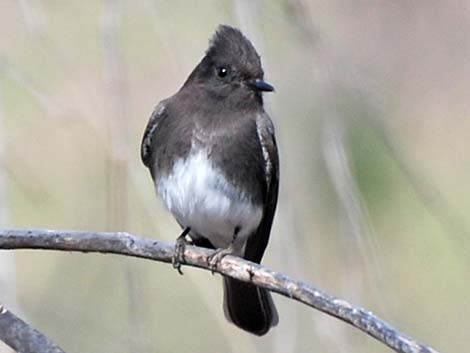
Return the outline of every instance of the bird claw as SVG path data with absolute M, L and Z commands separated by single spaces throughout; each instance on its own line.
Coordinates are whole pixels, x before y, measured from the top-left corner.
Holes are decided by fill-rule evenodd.
M 185 228 L 181 235 L 177 238 L 175 246 L 174 253 L 172 260 L 172 264 L 173 268 L 177 270 L 180 275 L 184 275 L 181 269 L 181 264 L 185 262 L 184 253 L 186 244 L 192 244 L 186 239 L 186 235 L 189 233 L 190 229 L 189 227 Z
M 175 246 L 174 253 L 172 260 L 172 264 L 173 268 L 177 270 L 180 275 L 184 275 L 181 269 L 181 264 L 185 262 L 184 254 L 186 242 L 184 240 L 180 241 L 179 238 L 176 242 Z
M 216 249 L 213 254 L 212 254 L 207 258 L 207 262 L 212 274 L 216 271 L 219 264 L 222 259 L 226 256 L 232 254 L 232 250 L 230 247 L 226 249 Z

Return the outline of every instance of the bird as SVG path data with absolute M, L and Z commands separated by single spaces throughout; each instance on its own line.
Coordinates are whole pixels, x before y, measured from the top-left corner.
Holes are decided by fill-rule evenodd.
M 264 109 L 262 93 L 274 91 L 274 87 L 265 81 L 260 57 L 250 40 L 237 28 L 226 25 L 219 25 L 209 44 L 207 51 L 176 94 L 158 103 L 151 116 L 145 129 L 141 146 L 141 159 L 151 173 L 157 193 L 183 230 L 176 242 L 174 265 L 179 271 L 184 245 L 188 243 L 216 250 L 210 258 L 211 266 L 215 267 L 225 255 L 230 254 L 259 264 L 267 246 L 277 204 L 279 184 L 279 158 L 273 122 Z M 248 283 L 224 276 L 224 311 L 226 319 L 245 331 L 260 336 L 265 334 L 278 323 L 278 314 L 269 291 Z

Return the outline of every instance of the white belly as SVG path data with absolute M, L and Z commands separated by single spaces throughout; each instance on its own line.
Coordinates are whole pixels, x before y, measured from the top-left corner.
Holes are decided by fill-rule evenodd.
M 181 159 L 175 163 L 172 171 L 168 176 L 164 176 L 157 181 L 157 189 L 165 204 L 182 226 L 191 228 L 191 234 L 197 234 L 209 239 L 216 248 L 226 248 L 232 241 L 236 227 L 240 228 L 235 245 L 235 251 L 239 256 L 243 252 L 247 237 L 258 227 L 262 217 L 262 208 L 255 205 L 245 196 L 228 183 L 222 174 L 212 166 L 204 150 L 200 150 L 195 153 L 191 152 L 185 160 Z

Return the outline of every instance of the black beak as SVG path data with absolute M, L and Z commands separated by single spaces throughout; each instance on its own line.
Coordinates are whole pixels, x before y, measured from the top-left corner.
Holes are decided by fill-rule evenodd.
M 254 89 L 258 91 L 265 92 L 270 92 L 274 91 L 274 87 L 268 83 L 262 80 L 252 80 L 249 85 Z

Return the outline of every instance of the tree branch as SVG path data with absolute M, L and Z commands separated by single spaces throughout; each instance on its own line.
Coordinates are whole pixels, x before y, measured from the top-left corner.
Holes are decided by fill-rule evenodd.
M 332 296 L 307 284 L 266 268 L 260 265 L 232 256 L 227 256 L 219 264 L 215 272 L 234 278 L 257 285 L 298 301 L 348 323 L 368 334 L 398 352 L 405 353 L 438 353 L 437 351 L 420 343 L 398 331 L 392 326 L 379 318 L 372 313 L 361 308 L 355 307 L 343 300 Z M 36 249 L 70 251 L 109 253 L 130 256 L 163 262 L 170 263 L 174 254 L 174 245 L 150 239 L 141 238 L 127 233 L 114 233 L 75 231 L 41 230 L 31 229 L 29 230 L 0 230 L 0 249 Z M 203 269 L 210 270 L 207 259 L 213 251 L 208 249 L 191 246 L 186 246 L 184 254 L 184 264 Z
M 23 353 L 65 353 L 63 350 L 52 342 L 45 336 L 30 326 L 5 308 L 0 303 L 0 339 L 15 351 Z

